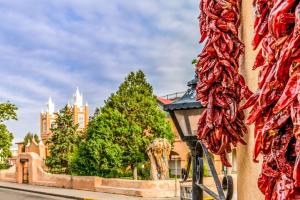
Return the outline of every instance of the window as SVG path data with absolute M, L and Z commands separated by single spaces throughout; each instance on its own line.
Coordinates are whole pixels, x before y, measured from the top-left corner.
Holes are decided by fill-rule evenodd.
M 55 120 L 52 120 L 51 123 L 51 129 L 55 128 Z
M 79 114 L 78 116 L 78 120 L 79 128 L 84 128 L 84 124 L 85 122 L 84 118 L 84 114 Z
M 43 133 L 46 133 L 47 131 L 47 124 L 46 120 L 43 120 L 42 127 Z

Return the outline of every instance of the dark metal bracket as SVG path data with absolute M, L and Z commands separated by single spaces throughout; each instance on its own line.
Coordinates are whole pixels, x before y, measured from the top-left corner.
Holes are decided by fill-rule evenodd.
M 192 159 L 196 159 L 196 172 L 192 172 L 197 174 L 196 175 L 196 182 L 195 184 L 203 191 L 204 191 L 215 199 L 218 200 L 231 200 L 233 196 L 233 180 L 231 176 L 227 175 L 223 176 L 222 182 L 220 181 L 214 165 L 214 163 L 206 147 L 201 141 L 197 141 L 196 144 L 194 157 L 189 157 L 188 162 L 187 169 L 182 169 L 182 174 L 183 184 L 185 181 L 186 183 L 189 176 L 189 173 Z M 204 158 L 206 159 L 209 167 L 217 189 L 217 193 L 213 191 L 203 184 L 204 168 Z M 203 198 L 203 192 L 201 198 L 200 196 L 200 200 L 204 199 Z

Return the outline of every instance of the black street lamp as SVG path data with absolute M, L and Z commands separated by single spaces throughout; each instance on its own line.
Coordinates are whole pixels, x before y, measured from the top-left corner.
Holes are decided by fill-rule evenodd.
M 198 79 L 196 76 L 193 80 L 189 81 L 187 85 L 190 87 L 186 92 L 180 99 L 173 102 L 164 106 L 164 110 L 170 113 L 170 115 L 177 129 L 182 140 L 187 143 L 190 149 L 192 157 L 188 161 L 188 165 L 187 169 L 183 169 L 183 181 L 187 181 L 190 165 L 192 162 L 192 200 L 203 200 L 203 191 L 217 200 L 228 200 L 232 199 L 233 193 L 233 180 L 231 176 L 227 175 L 224 176 L 221 182 L 215 168 L 213 160 L 210 156 L 208 150 L 202 142 L 197 140 L 197 136 L 198 122 L 201 114 L 204 110 L 204 107 L 199 102 L 195 100 L 196 92 L 196 87 Z M 209 188 L 203 184 L 204 167 L 204 163 L 203 159 L 206 159 L 209 168 L 215 184 L 217 189 L 217 194 Z
M 203 176 L 197 178 L 196 160 L 196 154 L 197 154 L 196 150 L 197 136 L 196 137 L 198 126 L 198 121 L 201 114 L 204 110 L 204 108 L 199 102 L 195 100 L 196 92 L 196 87 L 198 79 L 196 76 L 195 78 L 187 83 L 190 88 L 186 92 L 180 99 L 173 102 L 164 106 L 164 110 L 170 113 L 170 115 L 182 140 L 187 143 L 190 149 L 192 157 L 192 199 L 195 200 L 203 199 L 203 192 L 201 188 L 197 186 L 196 182 L 202 184 L 203 180 Z

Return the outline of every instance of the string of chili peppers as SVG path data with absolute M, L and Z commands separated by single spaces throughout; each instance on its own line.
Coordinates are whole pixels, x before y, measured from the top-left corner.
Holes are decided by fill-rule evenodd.
M 256 0 L 254 3 L 256 9 L 255 30 L 253 44 L 254 50 L 261 42 L 261 47 L 257 56 L 253 69 L 260 68 L 258 83 L 258 89 L 246 102 L 240 109 L 244 109 L 253 106 L 246 122 L 250 124 L 254 123 L 255 127 L 255 144 L 253 156 L 253 160 L 258 163 L 257 158 L 260 152 L 263 156 L 262 171 L 258 180 L 259 189 L 265 194 L 265 200 L 279 200 L 300 199 L 300 0 Z
M 244 78 L 238 73 L 239 63 L 239 58 L 244 52 L 244 46 L 238 37 L 238 30 L 240 23 L 240 0 L 200 0 L 200 9 L 201 13 L 199 17 L 200 32 L 201 34 L 200 42 L 206 41 L 205 45 L 201 53 L 198 57 L 198 61 L 196 65 L 196 70 L 199 80 L 197 86 L 197 99 L 202 105 L 206 106 L 206 110 L 201 115 L 198 126 L 198 137 L 212 153 L 220 155 L 221 160 L 224 165 L 229 167 L 232 165 L 228 162 L 227 153 L 231 152 L 233 146 L 237 146 L 238 143 L 247 144 L 242 138 L 247 133 L 247 129 L 244 123 L 245 116 L 243 110 L 238 110 L 240 103 L 243 98 L 248 98 L 253 94 L 245 84 Z

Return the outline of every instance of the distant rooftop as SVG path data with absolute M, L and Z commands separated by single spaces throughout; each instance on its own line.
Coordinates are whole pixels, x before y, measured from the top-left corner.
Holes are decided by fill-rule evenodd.
M 173 102 L 172 100 L 161 97 L 157 97 L 158 101 L 162 103 L 164 105 L 169 104 Z
M 181 98 L 185 93 L 186 92 L 175 92 L 177 93 L 173 93 L 160 97 L 158 96 L 157 98 L 160 103 L 164 105 L 170 104 L 175 101 Z
M 180 98 L 184 95 L 186 91 L 182 91 L 184 92 L 179 92 L 173 93 L 163 96 L 162 97 L 162 98 L 173 101 L 179 99 Z

